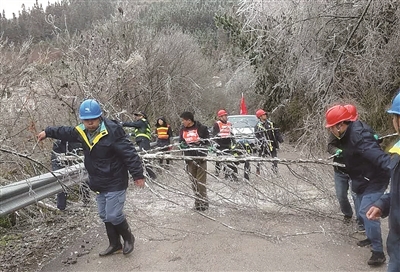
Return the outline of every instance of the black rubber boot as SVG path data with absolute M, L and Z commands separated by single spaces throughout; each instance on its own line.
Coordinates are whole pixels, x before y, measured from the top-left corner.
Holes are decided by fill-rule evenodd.
M 99 253 L 99 256 L 106 256 L 114 253 L 122 249 L 122 245 L 120 241 L 120 237 L 117 231 L 116 226 L 109 222 L 105 222 L 106 230 L 107 235 L 109 240 L 109 244 L 108 248 L 104 251 Z
M 132 252 L 134 248 L 134 243 L 135 239 L 133 235 L 126 219 L 120 224 L 115 226 L 118 232 L 122 237 L 124 241 L 123 252 L 123 254 L 128 254 Z

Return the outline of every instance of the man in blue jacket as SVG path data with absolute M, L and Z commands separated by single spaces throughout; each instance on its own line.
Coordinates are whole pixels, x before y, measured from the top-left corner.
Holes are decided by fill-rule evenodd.
M 128 254 L 132 252 L 134 247 L 134 239 L 127 221 L 123 212 L 126 195 L 126 190 L 128 186 L 128 171 L 132 176 L 137 186 L 144 187 L 144 180 L 142 162 L 135 149 L 132 142 L 128 139 L 123 129 L 118 123 L 102 117 L 102 111 L 98 102 L 92 99 L 89 99 L 82 102 L 79 111 L 81 121 L 83 123 L 75 127 L 62 126 L 56 127 L 48 127 L 37 135 L 40 142 L 47 137 L 73 142 L 81 142 L 85 158 L 84 163 L 89 176 L 89 188 L 97 193 L 96 199 L 100 218 L 105 224 L 107 235 L 110 243 L 108 248 L 98 255 L 105 256 L 121 250 L 123 248 L 123 254 Z M 125 243 L 123 247 L 120 240 L 121 235 Z
M 376 202 L 372 206 L 367 213 L 367 217 L 371 220 L 379 220 L 379 218 L 389 216 L 389 233 L 387 239 L 387 249 L 389 257 L 388 272 L 396 272 L 400 271 L 400 169 L 399 165 L 400 159 L 400 140 L 388 152 L 392 154 L 392 160 L 390 166 L 392 170 L 391 174 L 390 193 L 384 195 Z M 387 112 L 393 115 L 393 125 L 397 133 L 399 134 L 400 128 L 400 94 L 398 94 L 393 101 L 392 106 Z
M 332 134 L 339 138 L 338 147 L 342 152 L 344 163 L 352 182 L 352 190 L 360 201 L 359 213 L 363 220 L 366 232 L 367 239 L 358 242 L 357 245 L 362 246 L 372 245 L 372 255 L 368 262 L 369 265 L 377 266 L 383 264 L 386 260 L 383 250 L 380 220 L 371 220 L 367 218 L 366 214 L 370 207 L 375 202 L 382 196 L 388 185 L 390 176 L 390 171 L 389 167 L 390 161 L 390 156 L 383 151 L 374 137 L 370 127 L 360 121 L 351 121 L 352 116 L 345 107 L 340 105 L 329 108 L 326 114 L 326 126 Z

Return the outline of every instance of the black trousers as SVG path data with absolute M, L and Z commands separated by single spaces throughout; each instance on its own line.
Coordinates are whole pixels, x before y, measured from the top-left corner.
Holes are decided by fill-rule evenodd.
M 228 167 L 236 174 L 238 173 L 238 169 L 237 168 L 234 164 L 235 163 L 227 163 L 226 166 Z M 217 161 L 215 166 L 217 174 L 222 170 L 225 172 L 227 172 L 223 169 L 221 169 L 221 162 Z M 229 153 L 230 155 L 230 151 L 227 151 L 227 149 L 219 149 L 220 152 L 216 154 L 218 155 L 216 156 L 224 156 L 224 153 L 228 155 Z
M 270 148 L 261 148 L 259 151 L 259 157 L 264 157 L 271 156 L 272 158 L 276 158 L 277 156 L 277 149 L 274 147 L 273 147 L 271 152 L 269 149 Z M 275 161 L 273 163 L 273 168 L 277 169 L 276 168 L 278 167 L 278 163 L 279 162 Z M 257 163 L 256 171 L 260 171 L 260 163 Z

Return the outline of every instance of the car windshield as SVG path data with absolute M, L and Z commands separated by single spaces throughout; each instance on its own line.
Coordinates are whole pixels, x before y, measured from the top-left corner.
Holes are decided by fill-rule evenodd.
M 247 116 L 243 115 L 238 115 L 240 116 L 228 116 L 229 123 L 230 122 L 231 122 L 233 127 L 236 128 L 253 128 L 257 125 L 258 119 L 255 115 L 251 115 Z

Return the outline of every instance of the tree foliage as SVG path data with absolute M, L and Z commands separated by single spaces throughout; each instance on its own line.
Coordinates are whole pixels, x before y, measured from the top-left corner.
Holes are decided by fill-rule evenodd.
M 79 32 L 90 27 L 92 23 L 100 20 L 104 20 L 110 17 L 114 12 L 115 1 L 111 0 L 100 0 L 96 1 L 86 0 L 62 0 L 58 2 L 50 3 L 44 10 L 37 0 L 31 9 L 27 9 L 22 4 L 22 9 L 17 14 L 13 14 L 13 18 L 7 19 L 3 10 L 3 16 L 0 16 L 0 33 L 10 41 L 19 44 L 30 38 L 35 42 L 45 41 L 54 37 L 54 31 L 60 32 Z
M 27 148 L 32 155 L 47 161 L 50 145 L 48 141 L 44 146 L 35 144 L 35 135 L 43 128 L 49 125 L 75 125 L 79 122 L 77 110 L 81 101 L 87 98 L 95 98 L 102 104 L 105 116 L 114 119 L 127 121 L 132 118 L 132 112 L 139 110 L 145 111 L 153 124 L 158 116 L 165 116 L 175 130 L 180 128 L 179 114 L 186 110 L 193 111 L 197 120 L 211 125 L 218 107 L 229 107 L 227 102 L 236 100 L 234 107 L 238 107 L 239 97 L 229 100 L 221 90 L 228 79 L 222 78 L 222 73 L 216 74 L 215 61 L 207 53 L 206 45 L 200 43 L 198 32 L 193 33 L 185 28 L 195 29 L 195 21 L 184 26 L 173 22 L 159 29 L 144 14 L 154 14 L 154 9 L 150 6 L 125 3 L 114 10 L 110 18 L 93 22 L 90 27 L 76 31 L 75 27 L 68 23 L 57 21 L 57 15 L 46 15 L 46 24 L 52 31 L 53 39 L 38 43 L 32 38 L 24 51 L 25 65 L 20 65 L 15 56 L 18 52 L 9 53 L 10 71 L 0 76 L 2 89 L 11 94 L 3 99 L 4 103 L 9 104 L 27 101 L 30 106 L 19 109 L 19 115 L 10 117 L 16 125 L 3 134 L 22 143 L 30 142 L 33 146 Z M 1 49 L 3 54 L 11 50 L 7 46 L 18 48 L 19 44 L 8 38 L 3 38 L 4 45 Z M 181 9 L 181 14 L 190 13 L 196 3 L 185 2 Z M 203 28 L 210 32 L 216 31 L 215 25 L 209 24 Z M 213 17 L 212 11 L 203 9 L 204 16 Z M 176 12 L 177 5 L 171 5 L 168 10 Z M 37 171 L 30 168 L 25 168 L 24 172 Z M 5 66 L 6 62 L 2 62 L 2 70 L 7 71 Z M 66 7 L 67 11 L 74 3 L 70 2 Z M 63 18 L 69 21 L 72 14 Z M 98 3 L 97 9 L 102 7 L 102 3 Z M 24 80 L 17 81 L 23 74 Z M 25 147 L 17 145 L 16 150 Z
M 353 103 L 357 105 L 363 119 L 372 124 L 379 131 L 385 131 L 389 128 L 384 111 L 398 86 L 399 82 L 395 72 L 399 66 L 397 60 L 399 52 L 391 44 L 398 44 L 398 3 L 391 1 L 369 1 L 365 0 L 347 1 L 279 1 L 251 1 L 243 0 L 235 13 L 227 13 L 217 17 L 218 24 L 225 32 L 232 44 L 232 53 L 247 57 L 257 77 L 255 91 L 263 95 L 265 109 L 277 109 L 285 116 L 279 117 L 284 124 L 290 124 L 300 129 L 304 134 L 302 138 L 310 144 L 309 138 L 323 128 L 323 114 L 328 106 L 337 103 Z M 295 115 L 287 115 L 291 107 L 298 108 L 298 101 L 302 101 L 302 109 Z
M 387 0 L 319 1 L 200 1 L 157 1 L 153 3 L 138 2 L 86 1 L 62 1 L 51 5 L 44 11 L 38 4 L 31 10 L 22 10 L 20 14 L 9 20 L 1 16 L 0 77 L 4 122 L 2 145 L 12 146 L 20 152 L 48 159 L 49 145 L 36 145 L 35 133 L 48 125 L 76 125 L 78 104 L 85 98 L 95 98 L 102 104 L 106 116 L 124 121 L 132 118 L 132 112 L 138 110 L 145 111 L 153 123 L 158 116 L 165 116 L 176 131 L 180 125 L 179 113 L 186 110 L 194 111 L 196 119 L 211 126 L 218 110 L 222 108 L 233 114 L 238 114 L 240 96 L 244 93 L 250 114 L 260 107 L 271 112 L 272 117 L 289 139 L 310 150 L 325 150 L 324 113 L 328 106 L 338 103 L 353 103 L 358 107 L 361 117 L 381 134 L 391 132 L 385 111 L 399 84 L 398 71 L 399 11 L 397 2 Z M 33 165 L 27 167 L 18 162 L 22 172 L 39 171 Z

